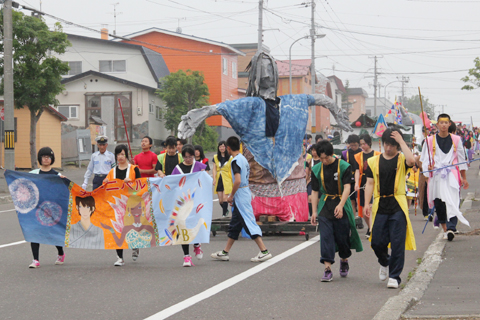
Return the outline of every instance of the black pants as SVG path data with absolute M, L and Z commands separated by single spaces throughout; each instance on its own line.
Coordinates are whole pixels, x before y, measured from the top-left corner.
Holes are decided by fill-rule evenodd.
M 242 229 L 243 228 L 248 235 L 253 239 L 255 239 L 260 235 L 251 235 L 250 231 L 246 225 L 244 220 L 242 216 L 235 205 L 234 203 L 233 207 L 232 218 L 231 218 L 228 230 L 228 237 L 234 240 L 238 240 L 239 235 Z
M 187 244 L 183 244 L 182 247 L 183 251 L 185 256 L 189 255 L 189 245 Z M 194 246 L 198 246 L 200 244 L 196 243 L 195 242 Z
M 103 180 L 105 179 L 107 175 L 103 175 L 95 174 L 94 177 L 92 184 L 93 184 L 93 189 L 91 190 L 94 190 L 101 186 L 103 184 Z
M 350 243 L 350 226 L 348 218 L 345 216 L 341 219 L 331 220 L 322 216 L 318 216 L 318 224 L 320 235 L 320 246 L 321 254 L 320 263 L 329 262 L 332 264 L 335 262 L 335 248 L 338 247 L 339 258 L 346 259 L 351 256 Z
M 116 249 L 117 256 L 122 259 L 123 259 L 123 249 Z
M 425 183 L 425 189 L 424 194 L 423 205 L 422 212 L 424 217 L 428 216 L 429 214 L 428 197 L 427 195 L 428 191 L 428 185 L 429 184 Z
M 389 266 L 389 278 L 397 279 L 399 284 L 401 281 L 400 274 L 402 273 L 405 259 L 405 245 L 407 224 L 405 215 L 403 211 L 398 211 L 392 214 L 376 214 L 372 230 L 371 246 L 377 256 L 379 264 L 385 267 Z M 388 244 L 391 243 L 391 255 L 388 254 Z
M 39 252 L 40 244 L 38 243 L 31 243 L 31 247 L 33 255 L 34 260 L 39 260 Z M 63 247 L 59 246 L 56 246 L 58 253 L 60 256 L 64 255 Z
M 453 217 L 449 220 L 448 221 L 447 215 L 447 211 L 445 202 L 441 201 L 441 200 L 437 198 L 435 199 L 434 200 L 435 208 L 437 215 L 439 224 L 440 223 L 446 223 L 447 230 L 456 231 L 456 227 L 458 222 L 458 218 L 457 217 Z

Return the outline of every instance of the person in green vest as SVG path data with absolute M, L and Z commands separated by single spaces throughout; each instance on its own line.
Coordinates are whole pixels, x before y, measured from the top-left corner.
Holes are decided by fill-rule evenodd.
M 163 178 L 164 177 L 170 175 L 177 165 L 183 162 L 183 159 L 181 153 L 177 153 L 177 140 L 174 136 L 169 136 L 165 142 L 166 148 L 166 152 L 158 155 L 158 160 L 156 165 L 155 170 L 157 170 L 158 176 Z
M 321 255 L 320 262 L 325 265 L 324 275 L 321 279 L 322 282 L 328 282 L 332 281 L 333 277 L 331 266 L 335 261 L 335 252 L 338 251 L 340 259 L 340 277 L 347 277 L 349 270 L 349 264 L 348 259 L 352 254 L 351 249 L 355 249 L 357 253 L 363 251 L 363 247 L 359 236 L 355 226 L 355 219 L 351 202 L 349 198 L 351 188 L 352 170 L 351 165 L 345 161 L 337 158 L 333 156 L 333 146 L 329 141 L 323 140 L 316 145 L 316 150 L 321 162 L 312 167 L 312 205 L 314 214 L 312 214 L 311 221 L 312 225 L 316 225 L 318 216 L 318 227 L 320 234 L 320 239 Z M 318 200 L 319 191 L 321 194 L 320 202 Z

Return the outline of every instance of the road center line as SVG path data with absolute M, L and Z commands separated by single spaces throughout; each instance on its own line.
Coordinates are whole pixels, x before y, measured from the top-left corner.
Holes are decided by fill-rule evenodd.
M 24 240 L 20 241 L 19 241 L 7 244 L 1 245 L 0 244 L 0 248 L 2 248 L 12 246 L 22 244 L 27 242 Z
M 10 210 L 6 210 L 0 211 L 0 213 L 11 212 L 11 211 L 15 211 L 17 209 L 8 209 Z
M 180 302 L 161 311 L 145 319 L 148 320 L 158 320 L 167 318 L 190 307 L 199 302 L 213 296 L 218 293 L 252 276 L 270 267 L 288 257 L 314 244 L 319 241 L 320 237 L 316 236 L 308 241 L 306 241 L 262 263 L 239 274 L 216 285 L 200 293 Z

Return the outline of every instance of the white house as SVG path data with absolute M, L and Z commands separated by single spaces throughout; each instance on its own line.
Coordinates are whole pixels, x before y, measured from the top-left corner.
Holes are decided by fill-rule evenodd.
M 64 124 L 63 132 L 73 131 L 77 128 L 87 128 L 92 121 L 91 116 L 96 116 L 105 122 L 110 146 L 127 142 L 123 118 L 124 117 L 132 148 L 139 148 L 141 138 L 146 135 L 152 137 L 157 145 L 170 134 L 161 118 L 161 113 L 164 103 L 155 93 L 159 86 L 159 79 L 170 74 L 162 55 L 142 46 L 96 38 L 68 34 L 68 39 L 73 45 L 67 49 L 65 54 L 59 56 L 60 59 L 69 63 L 70 69 L 69 74 L 64 76 L 62 83 L 66 86 L 64 92 L 56 97 L 59 101 L 58 111 L 67 117 L 68 121 Z M 123 116 L 121 111 L 120 104 L 123 110 Z

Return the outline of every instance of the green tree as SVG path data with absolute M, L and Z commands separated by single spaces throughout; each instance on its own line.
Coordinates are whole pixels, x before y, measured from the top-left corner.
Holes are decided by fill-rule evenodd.
M 216 151 L 217 149 L 218 134 L 213 128 L 209 126 L 204 122 L 197 129 L 193 137 L 193 144 L 202 146 L 205 152 L 210 151 Z
M 406 97 L 405 102 L 403 105 L 408 111 L 409 112 L 415 114 L 420 115 L 421 111 L 420 99 L 419 95 L 415 95 L 410 97 Z M 424 110 L 431 119 L 433 115 L 433 106 L 430 102 L 429 104 L 429 99 L 422 95 L 422 99 L 423 107 Z
M 470 83 L 474 85 L 473 86 L 469 84 L 464 85 L 461 89 L 464 90 L 472 90 L 476 89 L 480 87 L 480 58 L 478 57 L 474 59 L 475 67 L 470 69 L 469 68 L 468 75 L 462 78 L 461 80 L 466 83 Z
M 37 123 L 44 111 L 44 107 L 51 105 L 58 105 L 57 95 L 63 91 L 64 87 L 61 83 L 62 76 L 68 72 L 69 68 L 68 64 L 51 55 L 54 54 L 63 54 L 70 43 L 60 24 L 55 24 L 53 30 L 49 30 L 43 19 L 29 16 L 17 11 L 12 11 L 13 23 L 13 52 L 14 100 L 15 108 L 20 109 L 26 107 L 30 110 L 30 152 L 32 169 L 36 167 L 37 160 L 36 141 L 36 129 Z M 4 51 L 3 34 L 3 11 L 0 17 L 0 51 Z M 3 54 L 0 60 L 0 74 L 4 73 Z M 0 94 L 4 95 L 4 86 L 3 81 L 0 85 Z
M 176 136 L 178 125 L 181 120 L 181 116 L 186 114 L 190 110 L 208 105 L 209 95 L 208 87 L 204 81 L 204 77 L 202 72 L 198 71 L 186 70 L 188 71 L 179 70 L 178 72 L 172 73 L 161 80 L 161 89 L 157 90 L 157 93 L 162 100 L 166 102 L 166 110 L 162 116 L 166 123 L 165 125 L 168 130 L 175 132 Z

